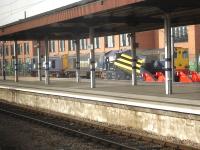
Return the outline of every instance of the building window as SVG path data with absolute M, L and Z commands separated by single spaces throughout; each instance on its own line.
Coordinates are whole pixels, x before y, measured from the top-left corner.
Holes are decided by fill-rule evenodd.
M 9 56 L 9 49 L 7 45 L 5 47 L 5 53 L 4 51 L 5 56 Z
M 99 37 L 95 37 L 97 38 L 94 38 L 94 43 L 95 49 L 96 49 L 100 48 L 99 43 Z
M 129 39 L 128 34 L 120 34 L 120 46 L 123 46 L 121 47 L 125 46 L 129 46 L 130 44 L 130 37 Z
M 105 47 L 108 48 L 113 48 L 115 44 L 114 41 L 114 36 L 106 36 L 105 39 Z
M 49 51 L 51 52 L 55 52 L 55 41 L 54 40 L 50 40 L 49 43 Z
M 76 45 L 74 41 L 75 40 L 69 40 L 68 43 L 69 48 L 68 46 L 69 51 L 74 51 L 76 49 Z
M 60 51 L 63 52 L 65 51 L 65 40 L 60 40 L 59 43 Z
M 87 39 L 80 39 L 80 49 L 82 50 L 86 50 L 87 48 Z
M 20 44 L 20 54 L 22 54 L 23 48 L 22 44 Z
M 25 58 L 25 63 L 28 64 L 30 63 L 30 58 L 26 57 L 28 58 Z
M 22 45 L 21 44 L 17 44 L 17 49 L 18 55 L 21 55 L 22 53 Z
M 174 42 L 187 42 L 188 40 L 188 35 L 187 26 L 179 26 L 181 27 L 176 27 L 172 29 L 174 38 Z
M 24 43 L 24 53 L 25 55 L 29 55 L 29 43 Z
M 14 56 L 14 45 L 10 45 L 11 51 L 11 56 Z

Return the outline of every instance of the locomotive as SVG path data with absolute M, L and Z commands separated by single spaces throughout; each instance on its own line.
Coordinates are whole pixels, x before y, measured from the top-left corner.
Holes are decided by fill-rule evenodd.
M 131 50 L 113 50 L 106 53 L 97 53 L 95 57 L 95 66 L 96 76 L 101 78 L 110 79 L 127 80 L 131 79 L 132 63 Z M 151 50 L 147 50 L 143 51 L 141 50 L 137 50 L 137 70 L 136 70 L 139 76 L 143 71 L 147 71 L 154 75 L 158 71 L 164 73 L 164 49 L 156 49 Z M 76 56 L 69 56 L 66 54 L 62 56 L 57 56 L 49 57 L 49 71 L 51 76 L 60 77 L 75 77 L 76 67 Z M 189 64 L 188 49 L 177 47 L 174 50 L 174 68 L 179 71 L 189 69 Z M 83 78 L 90 78 L 90 63 L 89 65 L 90 60 L 89 55 L 85 54 L 86 55 L 81 55 L 80 62 L 80 76 Z M 31 62 L 29 66 L 29 70 L 32 76 L 36 76 L 38 68 L 38 64 L 37 57 L 34 57 Z M 45 63 L 44 58 L 41 59 L 43 74 L 44 76 Z

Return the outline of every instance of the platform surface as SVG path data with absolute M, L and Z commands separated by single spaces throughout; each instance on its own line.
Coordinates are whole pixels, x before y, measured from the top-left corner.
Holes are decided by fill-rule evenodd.
M 12 79 L 5 80 L 7 81 L 0 80 L 0 85 L 18 86 L 26 88 L 27 87 L 31 88 L 54 89 L 57 91 L 61 90 L 72 91 L 78 91 L 84 93 L 84 92 L 88 93 L 89 92 L 95 94 L 101 94 L 103 92 L 110 93 L 112 97 L 113 94 L 128 95 L 132 94 L 137 95 L 152 96 L 161 97 L 175 98 L 191 100 L 200 100 L 200 83 L 174 83 L 173 86 L 173 94 L 169 96 L 168 97 L 165 93 L 165 87 L 164 83 L 149 83 L 139 82 L 137 86 L 133 87 L 132 85 L 131 87 L 131 81 L 108 80 L 97 80 L 96 83 L 96 88 L 91 89 L 90 86 L 90 80 L 84 79 L 79 83 L 76 83 L 75 79 L 52 78 L 49 85 L 45 85 L 43 81 L 37 81 L 37 78 L 28 78 L 24 77 L 26 78 L 20 78 L 19 83 L 15 83 Z
M 30 92 L 38 94 L 54 96 L 60 96 L 64 97 L 73 98 L 96 102 L 115 104 L 126 106 L 131 106 L 143 109 L 140 111 L 144 111 L 145 109 L 172 112 L 191 115 L 200 116 L 200 84 L 187 84 L 173 83 L 173 94 L 169 96 L 165 95 L 164 84 L 162 83 L 145 83 L 139 82 L 137 86 L 133 87 L 129 81 L 98 80 L 96 82 L 96 88 L 90 89 L 90 80 L 84 79 L 80 83 L 76 83 L 75 79 L 70 79 L 52 78 L 49 85 L 45 85 L 43 81 L 37 81 L 37 78 L 28 78 L 20 78 L 20 82 L 16 83 L 11 79 L 6 81 L 0 80 L 0 89 L 18 90 L 24 92 Z
M 52 78 L 49 85 L 45 85 L 44 81 L 38 81 L 37 78 L 27 77 L 20 77 L 19 82 L 15 83 L 13 79 L 8 77 L 6 81 L 0 80 L 0 88 L 3 88 L 28 92 L 31 92 L 41 94 L 46 94 L 54 96 L 61 96 L 82 99 L 92 101 L 114 104 L 124 105 L 137 107 L 149 109 L 153 109 L 166 111 L 171 112 L 175 112 L 194 115 L 200 115 L 200 84 L 198 83 L 189 84 L 173 83 L 173 94 L 168 97 L 165 93 L 165 87 L 164 83 L 150 83 L 138 82 L 138 86 L 132 86 L 131 81 L 107 80 L 96 80 L 96 88 L 90 89 L 90 80 L 86 79 L 82 79 L 80 83 L 76 83 L 75 79 L 57 78 Z

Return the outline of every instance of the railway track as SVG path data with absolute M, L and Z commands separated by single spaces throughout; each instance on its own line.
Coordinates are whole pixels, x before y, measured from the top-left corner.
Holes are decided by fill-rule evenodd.
M 65 132 L 70 135 L 74 136 L 74 135 L 89 141 L 90 142 L 92 141 L 103 144 L 107 147 L 113 147 L 117 149 L 130 150 L 195 150 L 195 148 L 189 147 L 188 146 L 171 143 L 150 138 L 141 136 L 142 135 L 136 135 L 120 131 L 121 130 L 114 129 L 109 127 L 105 127 L 85 122 L 70 118 L 63 118 L 58 116 L 54 116 L 46 113 L 33 111 L 33 110 L 28 109 L 0 102 L 0 112 L 3 113 L 10 115 L 14 117 L 22 119 L 43 125 L 43 126 L 55 129 L 60 131 Z

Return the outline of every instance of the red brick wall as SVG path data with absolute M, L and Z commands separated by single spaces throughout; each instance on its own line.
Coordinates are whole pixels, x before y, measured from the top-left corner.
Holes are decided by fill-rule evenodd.
M 136 40 L 139 44 L 139 48 L 137 49 L 153 49 L 164 48 L 164 31 L 165 30 L 161 29 L 160 30 L 156 30 L 144 32 L 136 33 Z M 193 55 L 197 53 L 200 53 L 200 41 L 199 43 L 200 37 L 200 25 L 190 25 L 192 26 L 188 26 L 188 42 L 176 43 L 175 46 L 180 47 L 188 48 L 189 50 L 190 55 Z M 115 41 L 115 46 L 112 48 L 105 48 L 105 44 L 104 37 L 100 37 L 99 41 L 100 45 L 100 48 L 95 50 L 96 54 L 100 52 L 104 53 L 111 50 L 130 49 L 130 46 L 124 47 L 120 47 L 120 39 L 119 35 L 115 35 L 114 37 Z M 65 54 L 74 55 L 77 53 L 74 51 L 68 51 L 68 41 L 65 41 L 65 50 L 64 52 L 60 52 L 58 41 L 56 41 L 55 44 L 55 51 L 54 53 L 50 53 L 50 56 L 56 56 Z M 26 56 L 32 58 L 33 56 L 37 56 L 37 52 L 32 41 L 29 41 L 30 54 L 25 56 L 24 55 L 24 54 L 18 56 L 24 61 Z M 41 41 L 41 53 L 44 57 L 44 41 Z M 88 50 L 81 50 L 82 55 L 83 54 L 87 54 L 88 55 L 90 51 Z M 12 56 L 6 56 L 7 60 L 11 61 Z M 6 45 L 10 45 L 13 44 L 13 42 L 7 42 Z M 22 43 L 23 46 L 24 41 L 18 41 L 18 43 Z M 9 52 L 10 50 L 10 46 L 9 47 Z M 89 40 L 88 38 L 88 42 L 89 44 Z

